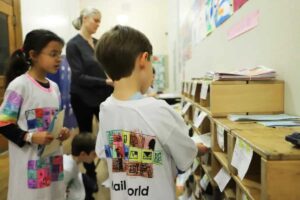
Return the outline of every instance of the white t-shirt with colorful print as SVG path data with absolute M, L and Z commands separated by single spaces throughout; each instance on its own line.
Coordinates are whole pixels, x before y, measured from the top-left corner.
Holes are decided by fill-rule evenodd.
M 176 199 L 174 182 L 176 173 L 176 167 L 183 171 L 189 168 L 192 164 L 197 152 L 195 144 L 188 136 L 188 130 L 186 125 L 183 120 L 166 102 L 149 97 L 135 100 L 124 101 L 120 101 L 111 96 L 100 106 L 100 128 L 97 139 L 96 148 L 97 155 L 101 158 L 106 158 L 108 162 L 109 176 L 112 182 L 111 189 L 111 200 L 133 199 L 140 200 L 172 200 Z
M 36 199 L 47 200 L 57 200 L 64 199 L 63 164 L 62 151 L 61 147 L 53 156 L 51 156 L 41 160 L 37 153 L 38 145 L 34 144 L 25 144 L 22 148 L 9 141 L 9 157 L 10 169 L 9 173 L 8 200 L 32 200 Z M 11 82 L 6 90 L 3 102 L 0 109 L 0 126 L 4 126 L 10 124 L 17 124 L 23 130 L 27 130 L 30 132 L 43 131 L 48 129 L 49 125 L 59 108 L 60 102 L 60 95 L 58 87 L 55 83 L 49 80 L 50 86 L 48 89 L 41 86 L 27 73 L 18 77 Z

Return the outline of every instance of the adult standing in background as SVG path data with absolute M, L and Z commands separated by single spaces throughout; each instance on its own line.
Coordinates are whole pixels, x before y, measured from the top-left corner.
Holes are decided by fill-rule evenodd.
M 81 12 L 79 17 L 72 22 L 73 26 L 80 32 L 67 43 L 66 54 L 71 70 L 71 87 L 70 91 L 71 99 L 71 104 L 79 126 L 80 132 L 92 132 L 92 124 L 93 116 L 99 117 L 99 105 L 111 94 L 113 89 L 112 87 L 113 83 L 112 80 L 107 77 L 100 63 L 95 59 L 94 50 L 97 40 L 91 36 L 96 33 L 101 21 L 101 15 L 100 11 L 94 8 L 84 8 Z M 88 164 L 84 163 L 87 175 L 94 180 L 96 185 L 97 181 L 94 163 Z

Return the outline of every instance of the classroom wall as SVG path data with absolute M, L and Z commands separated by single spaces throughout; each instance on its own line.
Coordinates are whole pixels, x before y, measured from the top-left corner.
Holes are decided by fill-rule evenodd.
M 22 24 L 23 38 L 25 38 L 25 35 L 30 31 L 34 29 L 42 28 L 50 30 L 54 32 L 64 39 L 66 42 L 78 32 L 76 31 L 71 24 L 72 20 L 77 16 L 80 11 L 79 5 L 79 0 L 41 0 L 21 0 L 21 16 Z
M 285 111 L 290 114 L 300 115 L 300 94 L 299 90 L 300 82 L 300 58 L 299 54 L 300 46 L 300 0 L 289 0 L 291 1 L 281 0 L 272 1 L 266 0 L 250 0 L 228 20 L 207 37 L 198 45 L 192 48 L 192 58 L 186 62 L 185 66 L 180 65 L 178 68 L 183 68 L 184 79 L 188 80 L 194 77 L 202 77 L 206 71 L 217 70 L 230 71 L 242 67 L 249 67 L 261 64 L 275 69 L 278 73 L 278 79 L 285 80 Z M 259 10 L 260 14 L 258 27 L 230 41 L 227 38 L 227 32 L 230 28 L 246 16 L 255 10 Z M 178 88 L 182 78 L 179 74 L 174 84 L 174 88 Z M 185 17 L 177 13 L 178 23 Z M 180 37 L 172 36 L 171 41 L 179 41 Z M 176 0 L 180 3 L 183 0 Z M 173 27 L 174 30 L 180 27 Z
M 166 55 L 168 53 L 167 30 L 167 19 L 166 17 L 168 2 L 167 0 L 110 0 L 80 0 L 80 7 L 81 9 L 88 6 L 94 7 L 99 9 L 102 13 L 102 20 L 101 25 L 99 31 L 95 35 L 96 38 L 99 38 L 103 33 L 119 23 L 117 19 L 119 15 L 128 15 L 128 21 L 123 25 L 128 25 L 137 29 L 143 32 L 150 40 L 153 46 L 154 54 L 162 54 Z

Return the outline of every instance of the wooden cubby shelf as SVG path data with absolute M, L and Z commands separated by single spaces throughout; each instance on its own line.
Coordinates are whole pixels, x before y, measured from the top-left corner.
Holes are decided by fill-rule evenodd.
M 285 141 L 285 137 L 295 131 L 300 132 L 300 127 L 284 128 L 272 128 L 261 125 L 254 122 L 233 122 L 224 117 L 230 114 L 257 114 L 284 113 L 283 105 L 284 81 L 216 81 L 210 82 L 206 100 L 201 100 L 200 96 L 202 85 L 206 80 L 198 80 L 196 81 L 183 83 L 182 97 L 182 101 L 191 103 L 191 107 L 184 117 L 187 123 L 191 125 L 195 134 L 211 133 L 211 150 L 208 154 L 209 162 L 205 163 L 201 162 L 201 167 L 204 174 L 206 174 L 213 189 L 213 199 L 241 200 L 246 198 L 253 200 L 296 200 L 300 199 L 300 150 L 296 148 L 291 144 Z M 237 170 L 231 163 L 235 145 L 237 138 L 253 150 L 253 155 L 249 167 L 244 178 L 241 180 L 238 176 Z M 214 178 L 221 168 L 225 169 L 231 178 L 221 194 L 219 190 Z M 207 114 L 206 118 L 199 127 L 193 127 L 195 114 L 193 114 L 198 110 Z M 203 174 L 200 174 L 200 181 Z

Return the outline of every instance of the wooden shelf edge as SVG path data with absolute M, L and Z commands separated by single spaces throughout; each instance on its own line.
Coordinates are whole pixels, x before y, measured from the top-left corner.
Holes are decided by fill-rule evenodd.
M 255 189 L 252 189 L 244 185 L 243 181 L 241 181 L 239 177 L 235 176 L 232 176 L 232 177 L 237 184 L 240 189 L 246 194 L 246 196 L 252 200 L 259 200 L 261 197 L 261 187 L 260 183 L 256 183 L 259 185 L 259 190 L 257 186 L 252 187 Z

